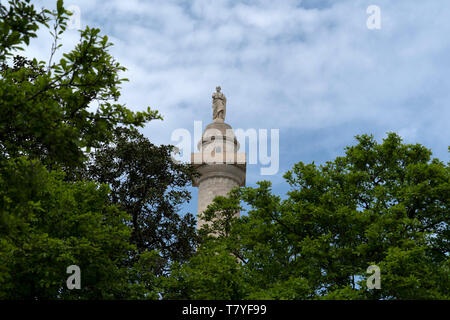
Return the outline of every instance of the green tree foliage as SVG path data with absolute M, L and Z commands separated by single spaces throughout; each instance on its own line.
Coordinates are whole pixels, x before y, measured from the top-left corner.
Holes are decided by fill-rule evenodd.
M 103 144 L 92 153 L 86 176 L 95 181 L 108 184 L 111 188 L 110 196 L 112 203 L 118 204 L 120 208 L 128 213 L 132 219 L 132 230 L 131 241 L 138 248 L 138 253 L 157 250 L 161 258 L 157 274 L 161 275 L 167 273 L 170 261 L 184 262 L 193 254 L 196 243 L 195 218 L 190 212 L 181 217 L 178 213 L 180 205 L 191 200 L 191 195 L 186 188 L 197 175 L 196 170 L 190 165 L 176 162 L 172 157 L 173 147 L 168 145 L 156 146 L 136 130 L 120 128 L 116 130 L 112 144 Z
M 298 163 L 284 177 L 292 188 L 284 199 L 272 193 L 270 181 L 260 182 L 256 188 L 242 188 L 233 191 L 228 198 L 218 197 L 204 214 L 209 222 L 201 232 L 201 244 L 192 256 L 196 238 L 192 214 L 181 218 L 176 213 L 180 204 L 190 199 L 186 187 L 195 174 L 191 167 L 174 162 L 170 156 L 173 147 L 153 145 L 135 130 L 150 120 L 160 118 L 156 111 L 132 112 L 119 102 L 122 66 L 108 53 L 111 43 L 97 29 L 88 27 L 80 31 L 80 40 L 73 50 L 63 53 L 57 63 L 52 61 L 61 48 L 59 41 L 66 28 L 69 15 L 61 0 L 56 1 L 56 10 L 36 10 L 29 0 L 9 0 L 8 6 L 0 5 L 0 299 L 155 299 L 159 298 L 228 299 L 450 299 L 449 224 L 450 185 L 448 164 L 431 158 L 431 152 L 420 145 L 403 144 L 397 135 L 389 134 L 380 145 L 370 135 L 359 136 L 357 144 L 346 149 L 346 154 L 322 165 Z M 28 59 L 16 54 L 30 43 L 40 26 L 49 29 L 54 39 L 47 62 Z M 81 268 L 81 290 L 68 290 L 66 268 L 73 263 Z M 366 268 L 375 264 L 381 269 L 381 289 L 368 290 Z M 241 210 L 241 202 L 250 210 L 240 219 L 235 218 L 236 211 Z
M 358 144 L 346 148 L 346 154 L 322 165 L 298 163 L 284 176 L 291 188 L 284 200 L 272 194 L 270 181 L 259 182 L 257 188 L 243 188 L 233 191 L 229 198 L 218 197 L 205 213 L 205 218 L 211 223 L 202 231 L 209 235 L 206 253 L 200 249 L 197 257 L 182 268 L 183 272 L 193 274 L 192 265 L 199 274 L 203 270 L 219 270 L 222 255 L 235 257 L 234 263 L 243 275 L 225 287 L 247 288 L 238 294 L 238 298 L 285 299 L 450 299 L 449 261 L 449 203 L 450 199 L 449 166 L 436 159 L 431 159 L 431 151 L 420 145 L 403 144 L 397 134 L 391 133 L 379 145 L 372 136 L 357 136 Z M 194 282 L 192 288 L 183 287 L 184 292 L 191 292 L 191 297 L 220 296 L 221 288 L 211 293 L 212 287 L 206 283 Z M 381 289 L 367 289 L 366 280 L 370 275 L 365 272 L 370 265 L 378 265 L 381 271 Z M 239 219 L 232 218 L 232 213 L 240 209 L 240 201 L 249 207 L 248 214 Z M 213 260 L 205 257 L 215 251 L 217 255 Z M 218 222 L 214 216 L 218 216 L 223 220 Z M 216 265 L 210 266 L 215 259 Z
M 161 283 L 162 289 L 161 294 L 164 299 L 195 299 L 234 300 L 241 299 L 246 296 L 247 286 L 244 280 L 244 274 L 239 262 L 240 254 L 238 242 L 238 232 L 231 232 L 231 226 L 240 221 L 236 216 L 236 212 L 239 202 L 236 198 L 236 192 L 233 197 L 229 199 L 222 197 L 217 197 L 204 213 L 209 224 L 203 227 L 200 231 L 201 242 L 195 255 L 186 263 L 182 265 L 177 261 L 172 264 L 170 277 Z
M 23 45 L 28 45 L 31 38 L 36 38 L 36 32 L 41 24 L 48 27 L 48 23 L 49 19 L 48 14 L 52 14 L 49 10 L 44 9 L 39 12 L 30 4 L 30 0 L 26 1 L 8 1 L 9 8 L 0 3 L 0 61 L 4 62 L 7 57 L 13 56 L 13 50 L 24 50 Z
M 57 1 L 57 7 L 55 11 L 44 10 L 38 13 L 29 1 L 9 0 L 9 9 L 0 3 L 0 65 L 0 154 L 7 158 L 26 155 L 34 159 L 38 159 L 51 168 L 63 168 L 68 172 L 82 165 L 86 157 L 84 150 L 88 150 L 112 139 L 113 129 L 119 126 L 142 126 L 145 122 L 159 117 L 157 111 L 133 112 L 118 102 L 120 95 L 120 84 L 127 79 L 119 78 L 119 72 L 126 70 L 107 52 L 112 45 L 106 36 L 101 36 L 99 29 L 87 27 L 80 32 L 80 41 L 73 50 L 62 54 L 62 58 L 56 63 L 52 62 L 55 53 L 61 46 L 58 42 L 66 28 L 69 14 L 64 8 L 61 0 Z M 30 39 L 36 37 L 36 31 L 40 25 L 48 27 L 54 39 L 48 63 L 34 59 L 27 59 L 14 53 L 29 43 Z M 97 106 L 96 110 L 92 109 L 93 103 Z
M 211 299 L 216 300 L 234 300 L 241 299 L 245 296 L 246 288 L 243 276 L 243 271 L 236 259 L 236 257 L 230 254 L 229 247 L 222 243 L 216 243 L 213 241 L 206 241 L 198 250 L 196 254 L 186 263 L 182 265 L 176 261 L 172 266 L 171 276 L 163 280 L 161 285 L 162 289 L 161 294 L 164 299 L 192 299 L 207 300 Z
M 154 275 L 160 270 L 160 253 L 150 248 L 138 255 L 136 245 L 129 241 L 133 231 L 131 217 L 112 201 L 109 185 L 79 179 L 84 171 L 90 148 L 103 146 L 113 141 L 115 132 L 120 128 L 132 130 L 159 116 L 157 111 L 133 112 L 118 102 L 122 80 L 118 74 L 125 69 L 107 53 L 111 45 L 98 29 L 88 27 L 80 32 L 80 41 L 72 51 L 64 53 L 57 63 L 52 62 L 60 47 L 59 41 L 65 29 L 69 13 L 64 9 L 62 1 L 57 1 L 55 11 L 44 9 L 39 13 L 29 1 L 10 0 L 8 5 L 0 4 L 0 237 L 0 299 L 87 299 L 134 298 L 157 299 L 158 278 Z M 49 28 L 54 40 L 47 63 L 17 55 L 18 50 L 24 50 L 40 27 Z M 81 267 L 81 290 L 70 290 L 66 286 L 66 268 L 73 264 Z
M 36 160 L 31 161 L 23 157 L 2 163 L 0 176 L 0 299 L 54 299 L 59 298 L 74 299 L 78 298 L 93 299 L 119 298 L 128 296 L 132 288 L 128 283 L 127 269 L 119 267 L 128 259 L 128 254 L 134 247 L 127 241 L 130 235 L 130 229 L 122 222 L 130 217 L 108 202 L 109 187 L 91 182 L 71 182 L 63 181 L 63 172 L 50 172 Z M 66 268 L 71 265 L 79 265 L 82 275 L 81 290 L 68 290 L 66 283 Z

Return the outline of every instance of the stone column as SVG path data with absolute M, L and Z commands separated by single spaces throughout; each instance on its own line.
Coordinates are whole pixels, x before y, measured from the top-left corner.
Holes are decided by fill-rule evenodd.
M 200 173 L 200 177 L 194 181 L 194 186 L 198 187 L 197 229 L 200 229 L 205 222 L 199 217 L 216 196 L 226 196 L 230 190 L 236 187 L 245 185 L 246 171 L 246 157 L 245 153 L 238 153 L 239 145 L 232 129 L 232 127 L 224 122 L 225 106 L 226 99 L 220 91 L 220 87 L 215 88 L 221 95 L 221 100 L 217 103 L 217 93 L 213 96 L 213 107 L 217 111 L 220 107 L 220 112 L 215 112 L 216 118 L 213 117 L 214 122 L 208 125 L 204 130 L 201 141 L 198 144 L 199 153 L 191 153 L 191 161 Z

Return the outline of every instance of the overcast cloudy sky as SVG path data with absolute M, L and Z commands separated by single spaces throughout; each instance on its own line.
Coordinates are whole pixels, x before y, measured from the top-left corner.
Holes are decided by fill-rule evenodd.
M 121 101 L 135 111 L 150 106 L 161 111 L 165 121 L 150 122 L 142 132 L 155 143 L 174 144 L 170 139 L 172 130 L 184 127 L 193 133 L 194 120 L 202 120 L 205 127 L 211 120 L 211 94 L 219 84 L 227 98 L 227 122 L 235 128 L 280 129 L 280 170 L 276 176 L 260 176 L 259 165 L 248 165 L 247 185 L 253 186 L 258 180 L 272 180 L 276 192 L 283 193 L 288 189 L 281 175 L 298 161 L 322 163 L 343 154 L 344 147 L 353 143 L 356 134 L 372 133 L 379 142 L 389 130 L 399 133 L 406 142 L 423 144 L 431 149 L 436 157 L 448 162 L 450 103 L 450 1 L 446 0 L 366 0 L 241 1 L 211 0 L 175 1 L 113 0 L 65 0 L 65 6 L 75 5 L 80 8 L 82 26 L 99 27 L 115 44 L 110 53 L 129 70 L 123 76 L 131 80 L 123 86 Z M 28 54 L 47 59 L 50 47 L 49 36 L 45 35 L 31 43 Z M 381 10 L 381 29 L 369 30 L 365 24 L 369 16 L 365 11 L 369 5 L 377 5 Z M 78 40 L 77 30 L 68 30 L 64 38 L 64 49 L 69 50 Z M 55 7 L 55 1 L 35 1 L 37 6 Z M 196 191 L 192 203 L 186 209 L 196 212 Z

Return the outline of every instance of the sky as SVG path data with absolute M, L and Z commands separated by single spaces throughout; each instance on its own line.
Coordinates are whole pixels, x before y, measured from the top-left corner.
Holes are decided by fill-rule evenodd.
M 434 157 L 449 162 L 450 114 L 450 1 L 446 0 L 324 0 L 282 1 L 170 0 L 159 1 L 141 0 L 66 0 L 64 5 L 79 8 L 80 25 L 100 28 L 114 44 L 110 52 L 127 70 L 122 76 L 131 80 L 122 86 L 121 102 L 136 111 L 150 107 L 159 110 L 165 120 L 149 122 L 142 131 L 154 144 L 176 144 L 170 139 L 173 131 L 181 127 L 194 133 L 194 121 L 203 121 L 203 128 L 212 121 L 211 96 L 218 84 L 227 98 L 227 121 L 233 128 L 279 130 L 279 171 L 273 175 L 261 175 L 261 164 L 247 165 L 247 186 L 255 186 L 257 181 L 272 180 L 274 192 L 281 195 L 290 189 L 282 175 L 299 161 L 321 163 L 343 155 L 345 146 L 355 144 L 355 135 L 370 133 L 381 143 L 387 132 L 396 132 L 408 143 L 420 143 L 431 149 Z M 44 30 L 29 46 L 27 55 L 48 60 L 52 39 Z M 79 32 L 74 27 L 64 34 L 62 51 L 73 49 L 79 38 Z M 366 10 L 371 4 L 379 7 L 379 29 L 368 29 L 367 20 L 372 16 Z M 193 199 L 183 210 L 196 213 L 197 192 L 193 188 Z M 39 7 L 54 8 L 56 1 L 32 1 Z

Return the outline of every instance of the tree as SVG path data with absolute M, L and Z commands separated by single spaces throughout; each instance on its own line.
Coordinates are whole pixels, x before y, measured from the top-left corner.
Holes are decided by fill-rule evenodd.
M 203 226 L 199 233 L 200 242 L 197 251 L 187 263 L 181 264 L 176 261 L 172 263 L 170 276 L 161 283 L 161 294 L 164 299 L 191 299 L 238 300 L 246 297 L 248 288 L 244 278 L 244 272 L 239 262 L 240 256 L 239 236 L 237 232 L 232 232 L 231 228 L 238 220 L 235 213 L 239 208 L 239 202 L 236 198 L 233 192 L 233 197 L 228 199 L 219 195 L 203 214 L 202 219 L 210 222 Z
M 63 54 L 58 63 L 53 62 L 54 55 L 61 46 L 58 42 L 64 31 L 69 14 L 59 0 L 54 11 L 44 9 L 38 12 L 28 0 L 10 0 L 8 7 L 0 4 L 0 237 L 0 298 L 17 299 L 65 299 L 158 298 L 157 291 L 158 281 L 154 272 L 159 269 L 160 259 L 157 251 L 147 251 L 137 256 L 136 246 L 129 242 L 132 231 L 130 217 L 110 200 L 110 186 L 80 179 L 85 167 L 90 149 L 111 142 L 118 128 L 134 129 L 160 117 L 157 111 L 133 112 L 119 103 L 121 79 L 118 74 L 125 69 L 111 57 L 108 51 L 111 44 L 106 36 L 101 36 L 98 29 L 88 27 L 80 32 L 80 41 L 74 50 Z M 24 50 L 41 26 L 49 28 L 54 39 L 48 62 L 27 59 L 17 54 L 19 50 Z M 81 268 L 81 289 L 69 291 L 66 286 L 66 268 L 73 263 Z M 99 105 L 96 111 L 90 111 L 93 104 Z M 130 256 L 135 257 L 133 265 L 129 263 Z
M 128 241 L 131 230 L 123 221 L 130 217 L 108 202 L 108 187 L 91 182 L 73 182 L 63 181 L 63 172 L 49 171 L 38 161 L 22 157 L 11 161 L 3 162 L 0 171 L 0 299 L 92 299 L 125 298 L 132 294 L 133 285 L 129 280 L 128 270 L 120 267 L 128 259 L 128 255 L 134 248 Z M 66 285 L 67 274 L 65 269 L 72 264 L 81 268 L 81 290 L 69 290 Z
M 228 250 L 217 250 L 217 254 L 236 255 L 235 264 L 241 268 L 244 275 L 240 283 L 247 288 L 245 298 L 290 299 L 450 299 L 449 262 L 449 201 L 450 197 L 449 166 L 436 159 L 431 159 L 431 151 L 420 145 L 403 144 L 399 136 L 390 132 L 380 145 L 369 135 L 357 136 L 358 144 L 346 148 L 346 155 L 321 165 L 298 163 L 284 175 L 291 188 L 284 200 L 272 194 L 270 181 L 259 182 L 257 188 L 243 188 L 232 191 L 229 198 L 217 198 L 204 215 L 210 223 L 203 232 L 212 233 L 217 237 L 209 238 L 209 246 L 224 247 Z M 240 209 L 240 200 L 250 208 L 248 214 L 229 222 L 215 223 L 214 216 Z M 370 265 L 377 265 L 381 271 L 381 289 L 367 289 L 366 280 L 370 275 L 365 272 Z M 200 295 L 199 291 L 208 292 L 209 287 L 197 287 L 196 296 Z M 199 265 L 198 271 L 207 266 Z
M 187 263 L 183 264 L 175 261 L 172 265 L 170 277 L 162 281 L 161 286 L 162 290 L 161 293 L 164 299 L 189 299 L 206 300 L 210 299 L 215 300 L 239 300 L 245 298 L 247 289 L 244 280 L 244 274 L 242 269 L 234 256 L 230 254 L 229 248 L 223 243 L 211 241 L 207 241 L 201 245 L 196 253 Z
M 9 0 L 9 9 L 0 4 L 0 92 L 0 155 L 5 158 L 9 158 L 26 155 L 34 159 L 39 159 L 50 168 L 62 168 L 73 176 L 77 168 L 82 167 L 86 157 L 86 151 L 112 139 L 114 129 L 119 126 L 140 127 L 146 122 L 160 117 L 157 111 L 133 112 L 118 102 L 120 95 L 120 84 L 127 79 L 119 78 L 119 72 L 126 70 L 107 52 L 111 45 L 106 36 L 100 36 L 100 29 L 86 27 L 80 33 L 80 43 L 71 51 L 64 54 L 57 64 L 52 61 L 56 52 L 61 46 L 58 42 L 66 28 L 69 12 L 64 9 L 62 0 L 58 0 L 56 10 L 52 11 L 45 9 L 38 13 L 29 1 Z M 18 50 L 23 50 L 32 38 L 36 37 L 36 30 L 41 26 L 49 28 L 54 40 L 48 62 L 27 59 L 16 54 Z M 99 106 L 95 112 L 88 109 L 94 102 Z M 53 23 L 51 29 L 48 23 Z
M 95 181 L 108 184 L 111 188 L 110 199 L 132 217 L 132 229 L 131 242 L 137 246 L 137 253 L 157 250 L 160 254 L 160 267 L 155 272 L 160 275 L 168 273 L 169 261 L 185 262 L 194 252 L 196 242 L 195 219 L 193 215 L 188 213 L 181 217 L 178 213 L 180 205 L 190 200 L 191 196 L 187 187 L 198 174 L 196 170 L 190 165 L 176 162 L 172 157 L 173 147 L 169 145 L 156 146 L 136 130 L 119 128 L 114 135 L 113 144 L 103 144 L 91 154 L 91 160 L 85 176 Z

